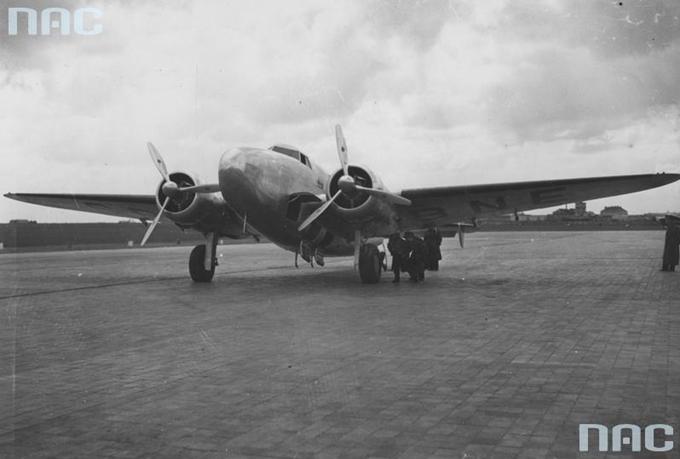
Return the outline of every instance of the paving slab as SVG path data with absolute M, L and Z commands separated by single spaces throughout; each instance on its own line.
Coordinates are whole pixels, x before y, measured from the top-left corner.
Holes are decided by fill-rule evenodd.
M 293 267 L 293 256 L 269 244 L 221 246 L 218 271 L 212 284 L 192 284 L 187 273 L 188 247 L 0 255 L 0 451 L 0 457 L 216 457 L 235 458 L 374 457 L 378 458 L 605 457 L 605 453 L 578 454 L 578 424 L 669 424 L 675 428 L 675 449 L 666 457 L 679 457 L 680 441 L 680 273 L 659 272 L 663 231 L 475 233 L 467 236 L 464 250 L 453 240 L 445 240 L 440 272 L 428 273 L 423 284 L 392 284 L 387 275 L 379 285 L 361 285 L 349 259 L 328 259 L 326 268 Z M 663 457 L 664 453 L 631 453 L 625 450 L 614 457 Z

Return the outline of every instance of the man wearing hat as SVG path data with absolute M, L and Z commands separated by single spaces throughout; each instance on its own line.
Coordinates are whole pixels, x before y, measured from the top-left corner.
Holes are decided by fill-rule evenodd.
M 409 260 L 409 273 L 411 277 L 411 281 L 415 282 L 424 281 L 426 247 L 424 241 L 411 232 L 404 233 L 406 241 L 411 253 Z
M 408 270 L 408 259 L 410 251 L 405 240 L 401 236 L 399 233 L 395 233 L 390 235 L 387 247 L 392 256 L 392 270 L 394 274 L 394 278 L 393 283 L 400 283 L 400 272 Z

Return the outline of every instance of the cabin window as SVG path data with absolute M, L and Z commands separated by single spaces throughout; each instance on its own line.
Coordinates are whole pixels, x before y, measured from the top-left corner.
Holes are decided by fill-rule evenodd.
M 275 145 L 271 147 L 270 146 L 269 150 L 286 155 L 299 161 L 311 169 L 311 163 L 308 157 L 293 147 L 281 145 Z

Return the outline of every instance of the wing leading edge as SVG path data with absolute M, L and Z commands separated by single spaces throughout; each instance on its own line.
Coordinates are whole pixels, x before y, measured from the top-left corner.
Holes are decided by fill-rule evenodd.
M 402 228 L 416 229 L 432 225 L 448 225 L 485 215 L 509 213 L 556 206 L 569 203 L 625 194 L 641 191 L 658 187 L 680 180 L 680 174 L 649 174 L 538 181 L 416 189 L 403 190 L 401 195 L 413 201 L 411 206 L 395 209 L 399 214 Z
M 10 199 L 45 206 L 128 218 L 147 220 L 152 220 L 158 212 L 158 208 L 155 197 L 151 195 L 126 195 L 104 194 L 54 194 L 32 193 L 8 193 L 3 196 Z

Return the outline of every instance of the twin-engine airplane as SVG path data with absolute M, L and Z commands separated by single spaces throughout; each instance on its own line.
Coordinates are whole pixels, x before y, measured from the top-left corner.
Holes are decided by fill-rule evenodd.
M 195 282 L 211 282 L 216 266 L 216 248 L 219 238 L 265 237 L 284 249 L 291 251 L 309 261 L 313 257 L 322 265 L 324 256 L 353 256 L 363 283 L 375 283 L 380 280 L 382 268 L 378 246 L 384 238 L 395 232 L 417 231 L 436 226 L 446 235 L 461 235 L 467 230 L 474 229 L 478 217 L 493 214 L 504 214 L 635 192 L 662 186 L 680 180 L 680 174 L 650 174 L 430 188 L 408 189 L 395 193 L 387 190 L 377 175 L 367 168 L 349 163 L 347 146 L 340 126 L 336 126 L 336 141 L 341 168 L 329 175 L 298 150 L 289 146 L 277 145 L 264 149 L 242 147 L 229 150 L 222 155 L 218 168 L 219 184 L 201 184 L 190 174 L 183 171 L 168 173 L 165 163 L 154 146 L 148 143 L 149 152 L 162 177 L 154 195 L 70 194 L 7 193 L 8 198 L 46 206 L 138 219 L 145 223 L 151 221 L 141 243 L 143 246 L 162 217 L 182 228 L 200 231 L 205 237 L 207 243 L 195 247 L 190 254 L 189 273 Z

